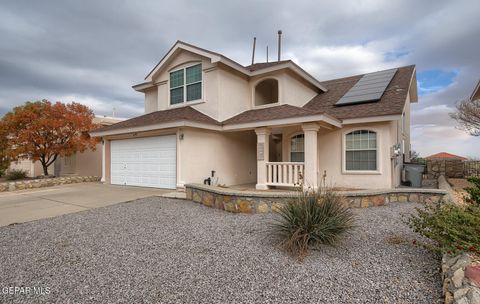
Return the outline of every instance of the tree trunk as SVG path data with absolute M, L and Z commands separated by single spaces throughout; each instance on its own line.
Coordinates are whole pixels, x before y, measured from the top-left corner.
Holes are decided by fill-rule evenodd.
M 42 163 L 43 171 L 44 175 L 47 176 L 48 176 L 48 166 L 46 164 Z

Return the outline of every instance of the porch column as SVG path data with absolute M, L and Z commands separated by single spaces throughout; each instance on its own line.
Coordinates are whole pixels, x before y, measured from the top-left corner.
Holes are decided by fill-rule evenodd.
M 304 187 L 308 188 L 309 187 L 316 189 L 318 188 L 318 147 L 317 143 L 318 139 L 318 134 L 319 126 L 314 123 L 302 124 L 302 129 L 304 133 L 304 167 L 305 165 L 304 174 Z
M 269 137 L 271 133 L 271 130 L 267 128 L 259 128 L 254 130 L 257 135 L 257 180 L 256 189 L 261 189 L 263 190 L 268 189 L 267 182 L 267 177 L 266 164 L 269 160 Z

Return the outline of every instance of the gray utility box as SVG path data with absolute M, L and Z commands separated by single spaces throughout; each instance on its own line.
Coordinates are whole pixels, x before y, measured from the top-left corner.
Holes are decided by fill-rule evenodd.
M 412 187 L 419 188 L 423 187 L 422 186 L 422 177 L 425 170 L 425 165 L 416 163 L 404 163 L 405 175 L 406 180 L 410 182 Z

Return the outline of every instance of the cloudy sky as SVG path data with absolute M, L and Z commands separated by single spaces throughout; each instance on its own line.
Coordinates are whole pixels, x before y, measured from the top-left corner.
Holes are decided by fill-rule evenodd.
M 96 114 L 111 115 L 114 108 L 118 116 L 132 117 L 143 113 L 143 95 L 130 88 L 134 84 L 139 83 L 177 39 L 219 52 L 245 65 L 250 61 L 252 37 L 257 36 L 257 61 L 265 61 L 265 48 L 268 44 L 272 54 L 276 53 L 276 31 L 283 29 L 283 59 L 292 59 L 318 78 L 323 80 L 416 63 L 420 100 L 412 109 L 412 147 L 423 155 L 443 151 L 480 158 L 480 138 L 474 138 L 455 128 L 455 122 L 449 119 L 448 113 L 453 111 L 456 100 L 469 96 L 480 77 L 480 0 L 434 1 L 384 0 L 370 1 L 291 1 L 285 0 L 260 1 L 254 0 L 224 1 L 7 1 L 0 0 L 0 116 L 28 100 L 44 99 L 81 102 L 93 108 Z

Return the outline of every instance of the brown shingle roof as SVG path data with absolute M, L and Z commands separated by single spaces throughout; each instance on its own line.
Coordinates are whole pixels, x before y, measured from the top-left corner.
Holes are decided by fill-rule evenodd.
M 251 65 L 245 66 L 245 68 L 252 72 L 262 69 L 277 65 L 289 62 L 292 60 L 281 60 L 283 61 L 266 62 L 260 63 L 256 63 Z
M 136 127 L 145 126 L 176 121 L 185 120 L 202 123 L 214 125 L 220 125 L 219 122 L 204 114 L 196 110 L 189 106 L 177 108 L 154 112 L 140 116 L 130 119 L 108 126 L 103 127 L 99 129 L 95 130 L 95 132 L 101 132 L 115 130 L 119 129 Z
M 410 83 L 415 66 L 410 66 L 400 67 L 396 73 L 379 101 L 368 103 L 339 106 L 334 105 L 357 81 L 361 79 L 363 75 L 359 75 L 326 81 L 321 83 L 329 90 L 327 92 L 319 94 L 306 104 L 303 108 L 313 111 L 323 112 L 331 115 L 339 119 L 345 119 L 367 117 L 402 114 L 407 96 Z
M 363 75 L 354 76 L 321 82 L 328 90 L 317 95 L 303 107 L 298 107 L 286 104 L 267 108 L 249 110 L 239 114 L 221 123 L 189 106 L 154 112 L 127 120 L 96 130 L 98 132 L 129 128 L 183 120 L 204 123 L 214 125 L 233 124 L 272 120 L 321 114 L 327 114 L 341 120 L 345 119 L 402 114 L 407 96 L 410 83 L 416 66 L 413 65 L 399 68 L 380 100 L 375 102 L 340 106 L 334 105 Z M 258 63 L 249 68 L 260 69 L 289 61 L 281 61 L 283 62 Z
M 259 109 L 249 110 L 242 113 L 224 121 L 223 120 L 223 124 L 234 124 L 268 120 L 288 118 L 295 117 L 307 116 L 311 115 L 320 114 L 320 113 L 312 111 L 302 108 L 289 105 L 281 105 L 279 106 L 270 107 Z

